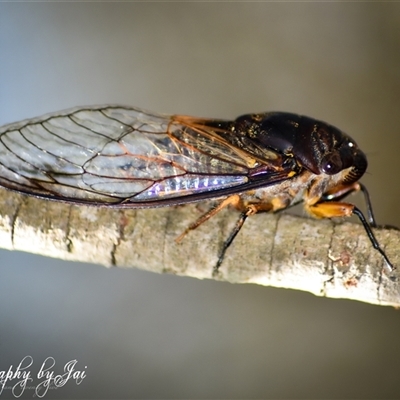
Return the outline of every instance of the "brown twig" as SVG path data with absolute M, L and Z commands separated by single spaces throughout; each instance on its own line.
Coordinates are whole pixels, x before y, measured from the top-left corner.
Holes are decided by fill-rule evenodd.
M 76 206 L 33 198 L 0 189 L 0 239 L 1 247 L 12 250 L 19 250 L 67 260 L 96 263 L 107 266 L 135 267 L 154 272 L 164 272 L 199 278 L 212 278 L 212 269 L 216 262 L 223 243 L 238 218 L 238 212 L 224 210 L 194 231 L 189 233 L 179 245 L 174 239 L 201 214 L 195 205 L 141 210 L 124 210 Z M 382 305 L 400 306 L 399 270 L 389 273 L 380 255 L 372 246 L 362 226 L 347 222 L 336 224 L 326 220 L 320 221 L 283 214 L 258 214 L 248 219 L 227 253 L 216 279 L 237 283 L 250 283 L 308 291 L 320 296 L 352 299 Z M 399 265 L 400 231 L 375 228 L 376 236 L 394 265 Z

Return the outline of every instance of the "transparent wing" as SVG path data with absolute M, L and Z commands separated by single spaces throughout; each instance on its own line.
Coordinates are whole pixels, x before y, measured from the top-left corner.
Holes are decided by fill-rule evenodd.
M 248 182 L 249 170 L 259 164 L 250 154 L 238 149 L 218 134 L 213 134 L 213 129 L 206 127 L 205 120 L 193 120 L 187 117 L 157 115 L 135 108 L 119 106 L 100 106 L 87 108 L 78 108 L 0 127 L 0 185 L 10 189 L 38 196 L 68 201 L 107 204 L 119 204 L 144 205 L 162 200 L 182 198 L 184 203 L 187 196 L 220 191 L 229 188 L 241 187 Z M 263 158 L 276 158 L 276 154 L 270 151 Z

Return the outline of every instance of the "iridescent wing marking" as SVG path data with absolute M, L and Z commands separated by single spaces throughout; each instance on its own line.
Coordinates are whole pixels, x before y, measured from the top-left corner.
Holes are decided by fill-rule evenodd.
M 184 203 L 200 197 L 209 198 L 244 190 L 249 182 L 249 171 L 262 167 L 260 161 L 270 160 L 273 175 L 265 182 L 270 184 L 287 178 L 289 172 L 279 168 L 278 155 L 270 150 L 260 148 L 261 157 L 236 146 L 230 138 L 231 132 L 207 124 L 207 120 L 178 116 L 166 116 L 147 112 L 139 109 L 120 106 L 100 106 L 87 108 L 77 108 L 31 120 L 27 120 L 0 128 L 0 185 L 10 189 L 42 197 L 74 202 L 127 206 L 155 206 L 161 203 Z M 230 121 L 221 121 L 221 125 Z

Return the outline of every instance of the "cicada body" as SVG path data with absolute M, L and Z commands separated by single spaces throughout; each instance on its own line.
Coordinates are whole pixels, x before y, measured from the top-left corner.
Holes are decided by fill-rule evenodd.
M 277 112 L 244 115 L 234 120 L 205 119 L 178 115 L 168 116 L 151 113 L 135 108 L 120 106 L 97 106 L 99 107 L 77 108 L 31 120 L 0 127 L 0 185 L 12 190 L 48 199 L 99 206 L 118 207 L 152 207 L 167 206 L 209 199 L 221 199 L 221 203 L 187 229 L 193 229 L 227 205 L 233 205 L 242 211 L 241 217 L 221 253 L 216 269 L 221 263 L 226 250 L 249 215 L 262 211 L 278 211 L 303 201 L 306 209 L 313 216 L 323 218 L 358 215 L 374 246 L 383 256 L 390 267 L 390 263 L 374 237 L 370 225 L 354 205 L 338 201 L 348 193 L 363 188 L 358 182 L 368 166 L 366 157 L 351 138 L 333 126 L 310 118 L 289 113 Z M 372 212 L 369 223 L 374 224 Z

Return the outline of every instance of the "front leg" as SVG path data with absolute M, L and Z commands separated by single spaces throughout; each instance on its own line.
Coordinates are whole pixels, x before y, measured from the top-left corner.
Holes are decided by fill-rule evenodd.
M 319 202 L 319 199 L 306 199 L 305 209 L 313 216 L 317 218 L 348 217 L 355 214 L 361 222 L 373 246 L 383 257 L 390 271 L 395 269 L 389 260 L 387 256 L 379 244 L 374 234 L 370 225 L 363 214 L 358 208 L 351 204 L 342 202 L 335 202 L 325 201 Z
M 372 227 L 377 227 L 373 212 L 372 205 L 368 191 L 366 187 L 362 184 L 358 182 L 355 182 L 351 184 L 343 184 L 336 186 L 332 189 L 326 192 L 322 197 L 323 200 L 329 201 L 334 200 L 338 201 L 342 199 L 351 193 L 360 191 L 363 193 L 366 206 L 369 223 Z

